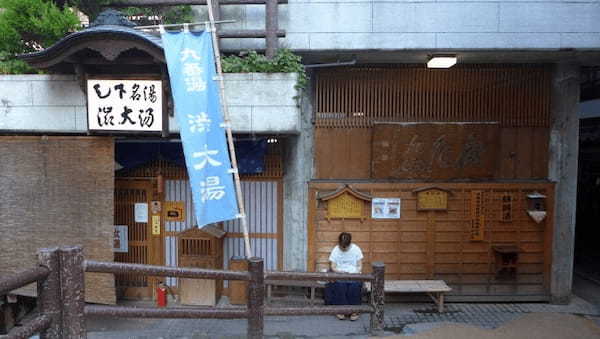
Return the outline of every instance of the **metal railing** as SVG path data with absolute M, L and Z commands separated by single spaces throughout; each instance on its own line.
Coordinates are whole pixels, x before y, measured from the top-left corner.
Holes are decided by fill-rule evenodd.
M 383 333 L 384 317 L 384 265 L 380 263 L 372 263 L 373 274 L 308 273 L 290 272 L 264 272 L 264 263 L 262 258 L 249 258 L 248 263 L 248 271 L 235 271 L 172 267 L 84 260 L 82 249 L 78 247 L 65 247 L 39 250 L 40 267 L 18 273 L 10 277 L 0 279 L 0 296 L 32 282 L 38 281 L 38 303 L 39 315 L 24 326 L 15 329 L 8 334 L 9 339 L 26 338 L 35 333 L 40 332 L 40 338 L 86 338 L 85 315 L 148 318 L 189 318 L 248 319 L 247 334 L 248 338 L 262 338 L 264 331 L 264 317 L 275 315 L 297 316 L 304 315 L 327 315 L 355 313 L 371 313 L 370 331 L 373 336 Z M 130 273 L 141 275 L 204 279 L 241 280 L 248 281 L 247 307 L 209 308 L 196 309 L 190 308 L 163 308 L 85 305 L 84 272 L 109 273 L 115 274 Z M 370 281 L 373 287 L 368 305 L 290 307 L 265 306 L 265 280 L 302 280 L 325 281 L 345 280 Z

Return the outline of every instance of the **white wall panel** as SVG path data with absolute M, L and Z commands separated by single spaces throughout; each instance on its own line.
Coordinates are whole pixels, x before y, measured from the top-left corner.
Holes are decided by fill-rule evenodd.
M 278 202 L 277 193 L 277 181 L 241 181 L 245 209 L 247 217 L 247 221 L 250 233 L 277 233 L 277 207 Z M 225 221 L 225 231 L 232 233 L 243 233 L 240 220 Z
M 277 181 L 242 181 L 241 184 L 249 229 L 252 237 L 252 233 L 277 234 L 278 210 Z M 165 180 L 165 201 L 183 201 L 185 205 L 185 222 L 165 222 L 165 229 L 169 232 L 180 232 L 188 229 L 196 225 L 194 213 L 191 188 L 188 180 Z M 276 270 L 278 261 L 277 252 L 277 239 L 259 238 L 251 238 L 251 245 L 254 255 L 265 259 L 265 270 Z M 245 257 L 244 238 L 233 238 L 225 237 L 224 242 L 224 269 L 228 268 L 229 259 L 234 256 L 240 256 Z M 167 266 L 177 266 L 177 237 L 165 237 L 165 257 Z M 229 233 L 243 233 L 240 219 L 224 222 L 224 229 Z M 166 282 L 170 286 L 176 286 L 176 278 L 167 278 Z

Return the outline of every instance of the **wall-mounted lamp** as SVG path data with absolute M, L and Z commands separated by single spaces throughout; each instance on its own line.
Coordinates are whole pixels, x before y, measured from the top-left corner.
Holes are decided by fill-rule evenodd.
M 427 67 L 430 68 L 449 68 L 453 66 L 457 63 L 457 57 L 454 55 L 435 55 L 430 57 L 429 61 L 427 63 Z

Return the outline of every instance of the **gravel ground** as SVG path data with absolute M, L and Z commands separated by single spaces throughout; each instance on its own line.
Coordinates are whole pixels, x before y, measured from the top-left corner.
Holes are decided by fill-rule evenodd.
M 492 330 L 488 330 L 468 325 L 460 324 L 450 324 L 446 323 L 418 334 L 407 336 L 402 335 L 385 337 L 403 339 L 407 338 L 414 339 L 531 339 L 600 339 L 600 327 L 593 321 L 577 315 L 554 313 L 532 313 L 526 314 L 497 328 Z

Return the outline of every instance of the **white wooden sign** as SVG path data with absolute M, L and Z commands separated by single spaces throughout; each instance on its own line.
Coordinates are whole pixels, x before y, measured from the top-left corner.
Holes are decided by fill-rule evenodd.
M 161 132 L 163 123 L 162 118 L 162 83 L 158 80 L 109 80 L 91 79 L 87 81 L 88 125 L 89 131 L 106 131 Z

